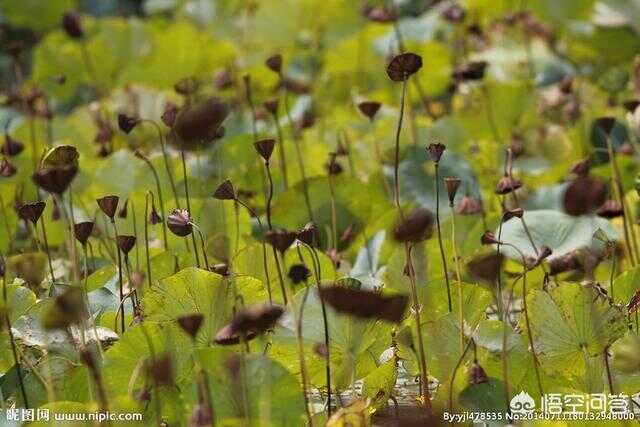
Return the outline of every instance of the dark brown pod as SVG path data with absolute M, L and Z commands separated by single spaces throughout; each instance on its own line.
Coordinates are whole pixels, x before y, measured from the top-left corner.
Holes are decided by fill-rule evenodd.
M 230 272 L 228 264 L 224 263 L 214 264 L 210 269 L 214 272 L 222 276 L 228 276 Z
M 572 173 L 580 177 L 584 177 L 589 175 L 590 170 L 592 162 L 590 158 L 585 158 L 575 163 L 572 167 L 570 171 Z
M 630 113 L 634 113 L 638 106 L 640 106 L 640 100 L 634 99 L 635 100 L 624 101 L 623 105 L 626 111 Z
M 491 253 L 490 254 L 478 256 L 467 263 L 467 268 L 471 276 L 489 283 L 492 284 L 496 282 L 501 271 L 504 258 L 503 254 Z
M 163 222 L 162 218 L 157 211 L 156 207 L 154 202 L 152 200 L 151 212 L 150 212 L 148 220 L 150 224 L 155 225 Z
M 314 241 L 316 238 L 318 230 L 314 223 L 307 223 L 297 234 L 297 239 L 306 244 L 312 246 Z
M 84 32 L 82 27 L 80 14 L 74 11 L 69 11 L 64 13 L 62 17 L 62 27 L 65 32 L 70 38 L 75 39 L 79 39 L 84 36 Z
M 34 173 L 32 177 L 34 183 L 47 192 L 57 194 L 62 194 L 68 187 L 70 185 L 78 170 L 77 167 L 70 167 L 66 168 L 43 168 Z
M 365 101 L 357 104 L 359 111 L 370 120 L 373 120 L 380 109 L 382 104 L 376 101 Z
M 82 222 L 74 224 L 74 236 L 82 245 L 86 244 L 93 231 L 94 227 L 94 222 L 86 221 L 87 222 Z
M 99 207 L 104 214 L 111 219 L 114 219 L 119 201 L 119 197 L 115 195 L 109 195 L 96 200 Z
M 547 246 L 544 245 L 539 248 L 539 252 L 537 257 L 535 260 L 534 265 L 539 265 L 546 259 L 550 256 L 552 255 L 552 249 Z
M 505 195 L 510 193 L 522 187 L 522 182 L 516 178 L 509 176 L 503 176 L 498 182 L 496 186 L 495 193 L 501 195 Z
M 198 80 L 194 77 L 185 77 L 174 84 L 174 90 L 179 94 L 183 96 L 189 96 L 193 94 L 198 89 L 199 85 Z
M 167 219 L 167 226 L 171 232 L 178 236 L 183 237 L 190 235 L 192 232 L 193 227 L 190 216 L 188 211 L 184 209 L 174 209 Z
M 431 143 L 426 149 L 429 157 L 433 162 L 438 163 L 440 160 L 443 154 L 446 149 L 446 145 L 439 143 Z
M 428 209 L 416 209 L 408 215 L 398 221 L 393 230 L 394 239 L 399 242 L 419 242 L 428 239 L 432 234 L 433 230 L 434 216 Z
M 275 54 L 271 56 L 265 61 L 265 65 L 272 71 L 276 73 L 280 73 L 282 70 L 282 64 L 283 62 L 282 55 L 278 54 Z
M 162 122 L 168 127 L 172 128 L 175 122 L 176 117 L 178 113 L 179 109 L 177 105 L 171 102 L 167 102 L 165 105 L 164 110 L 161 116 Z
M 140 119 L 130 116 L 123 113 L 119 113 L 117 117 L 119 129 L 126 134 L 128 134 L 140 123 Z
M 134 246 L 136 242 L 136 238 L 135 236 L 127 235 L 118 235 L 116 238 L 117 245 L 120 250 L 126 255 L 131 251 Z
M 221 345 L 234 345 L 239 344 L 242 340 L 249 341 L 256 337 L 258 335 L 254 332 L 247 333 L 243 336 L 238 332 L 234 330 L 231 324 L 227 324 L 218 331 L 214 339 L 214 343 Z
M 194 150 L 203 147 L 205 143 L 209 142 L 220 137 L 219 130 L 222 123 L 230 113 L 227 104 L 215 98 L 210 98 L 202 102 L 185 106 L 178 111 L 173 125 L 173 129 L 178 138 L 182 148 L 188 150 Z
M 0 162 L 0 176 L 7 178 L 15 175 L 17 171 L 16 167 L 5 157 Z
M 522 218 L 524 214 L 524 210 L 521 208 L 516 208 L 514 209 L 508 210 L 504 212 L 503 216 L 502 221 L 505 222 L 512 218 Z
M 225 180 L 218 186 L 213 195 L 214 198 L 220 200 L 236 200 L 236 195 L 235 190 L 230 180 Z
M 128 205 L 129 199 L 125 199 L 125 201 L 122 206 L 118 213 L 118 217 L 122 219 L 126 219 L 128 214 Z
M 597 209 L 596 214 L 601 217 L 609 219 L 620 217 L 624 216 L 624 212 L 621 204 L 614 200 L 611 199 L 604 202 L 604 204 Z
M 578 258 L 578 255 L 576 251 L 573 251 L 566 254 L 556 258 L 552 259 L 549 263 L 549 269 L 550 267 L 549 275 L 555 275 L 568 271 L 579 270 L 582 268 Z
M 9 134 L 5 134 L 5 141 L 0 150 L 1 153 L 5 155 L 10 157 L 15 156 L 21 153 L 24 149 L 24 145 L 10 136 Z
M 264 102 L 263 105 L 266 110 L 273 115 L 276 115 L 278 110 L 279 102 L 278 98 L 274 98 Z
M 303 264 L 295 264 L 290 267 L 288 272 L 288 276 L 291 281 L 296 285 L 306 281 L 311 275 L 310 270 Z
M 484 245 L 492 244 L 496 244 L 500 243 L 499 241 L 496 237 L 493 232 L 489 231 L 485 231 L 481 237 L 481 243 Z
M 297 234 L 293 232 L 288 231 L 284 229 L 274 229 L 272 230 L 268 230 L 265 234 L 265 240 L 277 250 L 281 253 L 283 253 L 292 245 L 296 238 Z
M 174 384 L 174 371 L 172 359 L 167 354 L 158 358 L 150 360 L 146 365 L 146 372 L 148 377 L 157 385 L 165 385 L 170 386 Z
M 184 315 L 177 318 L 177 322 L 182 329 L 194 340 L 204 320 L 204 316 L 200 313 L 194 313 L 192 314 Z
M 602 181 L 587 176 L 585 177 L 579 177 L 572 182 L 567 188 L 565 192 L 563 201 L 565 211 L 570 215 L 577 216 L 593 212 L 605 202 L 608 192 L 607 185 Z
M 23 220 L 28 221 L 35 225 L 40 218 L 46 206 L 46 203 L 42 201 L 37 201 L 37 202 L 22 204 L 18 209 L 18 214 Z
M 269 162 L 271 156 L 273 152 L 275 144 L 275 139 L 264 139 L 254 143 L 254 146 L 259 155 L 263 158 L 265 162 Z
M 460 215 L 470 215 L 482 213 L 483 209 L 482 204 L 478 201 L 469 196 L 464 196 L 459 202 L 456 208 L 456 213 Z
M 243 308 L 238 311 L 230 323 L 232 327 L 233 331 L 241 333 L 261 333 L 273 328 L 275 324 L 284 312 L 284 308 L 280 306 L 271 304 L 259 304 Z
M 387 67 L 387 74 L 392 81 L 402 81 L 406 80 L 415 73 L 422 67 L 422 59 L 420 56 L 413 53 L 408 52 L 396 56 L 393 58 Z
M 375 292 L 364 290 L 357 290 L 335 285 L 333 286 L 324 286 L 319 289 L 320 296 L 322 300 L 330 305 L 337 311 L 355 316 L 365 318 L 376 318 L 398 323 L 403 319 L 409 300 L 408 295 L 402 295 L 384 296 Z
M 448 177 L 444 179 L 444 180 L 450 204 L 453 205 L 458 190 L 461 183 L 461 179 L 454 177 Z
M 615 127 L 616 121 L 614 117 L 600 117 L 594 121 L 594 126 L 595 126 L 600 129 L 606 134 L 604 135 L 610 135 L 614 127 Z
M 488 378 L 486 373 L 482 367 L 476 362 L 474 362 L 469 372 L 469 385 L 476 385 L 486 383 L 488 382 Z
M 467 81 L 482 80 L 484 76 L 486 68 L 488 63 L 484 61 L 479 61 L 475 62 L 470 62 L 456 67 L 452 74 L 452 78 L 457 81 Z

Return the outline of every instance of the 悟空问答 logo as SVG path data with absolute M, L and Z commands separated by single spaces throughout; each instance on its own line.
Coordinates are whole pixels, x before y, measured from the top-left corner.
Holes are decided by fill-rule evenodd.
M 527 414 L 532 413 L 535 409 L 536 404 L 533 398 L 529 394 L 524 391 L 522 391 L 512 398 L 509 405 L 511 413 L 516 414 Z

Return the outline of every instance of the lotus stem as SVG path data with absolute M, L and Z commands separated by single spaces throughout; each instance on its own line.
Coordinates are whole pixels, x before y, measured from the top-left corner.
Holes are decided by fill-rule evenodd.
M 623 221 L 623 226 L 625 237 L 625 245 L 629 253 L 632 266 L 637 265 L 638 253 L 638 243 L 633 228 L 628 219 L 629 210 L 625 199 L 621 176 L 616 157 L 612 144 L 610 135 L 607 135 L 606 139 L 607 149 L 609 157 L 609 162 L 614 183 L 614 192 L 620 203 L 623 213 L 622 217 Z
M 277 111 L 274 111 L 273 115 L 273 119 L 276 129 L 278 140 L 278 150 L 280 167 L 283 180 L 284 189 L 285 191 L 289 188 L 288 182 L 288 178 L 286 158 L 283 135 Z
M 45 220 L 41 218 L 40 222 L 43 235 L 43 242 L 46 254 L 47 254 L 47 258 L 49 271 L 51 278 L 52 286 L 55 282 L 55 278 L 52 263 L 52 261 L 49 248 L 45 224 Z M 34 233 L 36 233 L 37 225 L 34 229 Z
M 460 326 L 460 344 L 461 352 L 464 347 L 464 321 L 463 298 L 462 284 L 460 268 L 460 262 L 457 249 L 455 221 L 455 214 L 453 201 L 450 203 L 451 215 L 451 230 L 452 248 L 456 272 L 456 277 L 458 284 L 458 311 Z
M 153 194 L 149 189 L 145 196 L 145 216 L 144 227 L 145 249 L 145 253 L 147 272 L 147 278 L 150 289 L 153 285 L 151 270 L 150 256 L 149 247 L 149 239 L 148 230 L 149 214 L 148 210 L 149 206 L 149 196 L 150 194 L 153 201 Z M 164 230 L 164 224 L 163 227 Z M 165 242 L 166 245 L 166 239 Z
M 325 302 L 320 298 L 321 309 L 323 318 L 324 336 L 324 342 L 326 349 L 326 365 L 325 369 L 327 388 L 327 398 L 328 418 L 330 418 L 332 413 L 331 402 L 331 370 L 330 347 L 330 340 L 328 323 L 328 319 Z M 316 285 L 320 290 L 321 286 L 321 269 L 319 259 L 315 250 L 312 246 L 303 243 L 303 245 L 307 250 L 311 256 L 313 261 L 314 274 L 316 281 Z
M 296 130 L 290 111 L 288 101 L 288 91 L 286 87 L 284 76 L 280 70 L 280 79 L 284 86 L 283 95 L 284 109 L 290 126 L 296 152 L 297 159 L 302 179 L 303 192 L 305 203 L 308 212 L 309 222 L 315 222 L 314 220 L 306 174 L 300 144 L 298 132 Z
M 187 170 L 185 158 L 185 152 L 183 147 L 181 145 L 180 151 L 183 170 L 183 174 L 185 194 L 186 197 L 187 209 L 190 215 L 194 214 L 191 211 L 189 191 L 187 176 Z M 194 249 L 196 262 L 197 267 L 200 268 L 200 261 L 197 249 L 197 245 L 195 235 L 191 232 L 191 237 Z
M 267 259 L 267 255 L 266 244 L 263 237 L 261 242 L 262 246 L 263 258 L 263 265 L 267 287 L 268 295 L 270 304 L 273 304 L 271 285 L 269 275 Z M 236 198 L 236 202 L 244 207 L 250 214 L 252 216 L 256 218 L 258 222 L 261 233 L 264 234 L 264 228 L 262 223 L 260 219 L 250 207 L 238 198 Z
M 157 171 L 149 159 L 140 152 L 139 151 L 135 154 L 146 163 L 152 172 L 155 181 L 158 198 L 160 205 L 161 212 L 164 214 L 166 212 L 159 177 Z M 168 251 L 168 243 L 166 222 L 163 217 L 162 220 L 162 228 L 164 241 L 164 245 L 165 251 Z M 148 217 L 149 216 L 145 215 L 145 224 L 148 220 Z M 161 135 L 161 132 L 158 126 L 158 130 Z M 176 205 L 179 209 L 179 206 L 176 202 Z M 173 182 L 173 178 L 171 178 L 171 182 Z
M 436 206 L 436 222 L 437 234 L 443 269 L 447 293 L 448 308 L 449 312 L 452 312 L 452 302 L 450 286 L 447 263 L 443 245 L 442 240 L 440 220 L 440 212 L 439 203 L 440 199 L 439 180 L 439 162 L 435 162 L 435 174 Z

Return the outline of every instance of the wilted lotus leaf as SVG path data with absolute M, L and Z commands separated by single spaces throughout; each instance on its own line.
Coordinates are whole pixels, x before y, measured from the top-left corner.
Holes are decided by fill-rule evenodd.
M 272 328 L 285 311 L 281 306 L 269 304 L 260 304 L 258 305 L 250 306 L 238 311 L 230 323 L 234 331 L 243 332 L 253 332 L 260 333 Z
M 43 325 L 47 330 L 58 329 L 64 329 L 70 326 L 79 324 L 87 314 L 85 308 L 83 293 L 83 289 L 76 287 L 70 287 L 55 298 L 45 315 L 43 321 Z
M 42 168 L 32 175 L 33 182 L 44 190 L 51 193 L 58 194 L 62 194 L 68 187 L 78 171 L 77 167 L 70 167 L 68 168 Z
M 458 66 L 452 73 L 452 78 L 458 81 L 467 81 L 480 80 L 484 78 L 485 70 L 488 64 L 484 61 L 478 61 L 476 62 L 471 62 Z
M 216 98 L 210 98 L 197 104 L 191 104 L 183 107 L 178 111 L 173 126 L 173 130 L 178 138 L 177 142 L 183 150 L 197 150 L 205 147 L 207 143 L 219 136 L 219 130 L 222 123 L 230 112 L 227 104 Z
M 74 236 L 80 243 L 84 245 L 87 241 L 93 231 L 94 223 L 90 221 L 86 221 L 80 223 L 74 224 Z
M 41 252 L 35 252 L 31 253 L 26 253 L 12 256 L 7 258 L 7 265 L 8 271 L 12 272 L 15 276 L 25 280 L 29 286 L 34 288 L 40 285 L 45 276 L 47 261 L 46 253 Z
M 568 214 L 576 216 L 592 213 L 606 201 L 608 191 L 606 183 L 597 179 L 586 176 L 582 176 L 575 179 L 567 188 L 564 197 L 564 209 Z
M 254 332 L 245 333 L 244 338 L 241 333 L 237 331 L 235 331 L 231 324 L 227 324 L 218 331 L 214 339 L 214 343 L 221 345 L 234 345 L 238 344 L 243 340 L 249 341 L 258 335 Z
M 243 339 L 248 341 L 264 331 L 272 328 L 284 312 L 283 308 L 277 305 L 267 304 L 259 304 L 253 306 L 247 307 L 238 311 L 229 324 L 222 327 L 218 332 L 214 340 L 217 344 L 224 345 L 233 345 L 239 343 Z
M 116 213 L 119 201 L 119 197 L 115 195 L 109 195 L 96 200 L 97 204 L 105 215 L 110 218 L 113 219 Z
M 415 210 L 397 222 L 393 230 L 393 235 L 396 241 L 401 242 L 419 242 L 428 239 L 432 234 L 433 230 L 434 216 L 428 209 L 415 209 Z
M 485 255 L 481 255 L 474 258 L 468 262 L 467 267 L 468 270 L 473 277 L 487 282 L 493 284 L 496 282 L 500 273 L 504 259 L 504 255 L 501 253 L 494 252 Z
M 366 318 L 377 318 L 397 323 L 402 321 L 408 304 L 409 299 L 407 295 L 398 295 L 384 296 L 379 293 L 365 290 L 360 290 L 350 289 L 340 286 L 324 286 L 319 289 L 320 297 L 337 311 L 359 317 Z
M 173 364 L 171 357 L 167 355 L 149 361 L 146 365 L 146 372 L 148 377 L 157 385 L 173 385 L 175 376 Z
M 79 153 L 75 147 L 70 145 L 60 145 L 51 149 L 47 152 L 42 160 L 41 167 L 44 168 L 77 168 L 78 166 Z

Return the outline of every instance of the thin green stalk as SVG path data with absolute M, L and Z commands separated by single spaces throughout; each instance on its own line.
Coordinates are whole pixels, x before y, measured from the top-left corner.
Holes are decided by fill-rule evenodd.
M 153 194 L 151 191 L 147 191 L 145 198 L 145 215 L 144 228 L 145 248 L 145 252 L 147 271 L 147 278 L 150 289 L 153 285 L 151 271 L 150 255 L 149 248 L 148 221 L 149 215 L 148 209 L 149 201 L 149 196 L 150 194 L 153 201 Z
M 55 283 L 55 279 L 54 272 L 52 264 L 52 261 L 49 249 L 48 242 L 45 225 L 45 220 L 41 218 L 40 224 L 41 222 L 41 227 L 43 235 L 43 242 L 46 254 L 47 254 L 48 265 L 49 271 L 51 277 L 51 281 L 52 285 Z M 37 227 L 34 227 L 34 233 L 36 233 L 36 231 Z
M 457 250 L 456 236 L 454 204 L 451 201 L 450 205 L 451 213 L 451 228 L 452 250 L 454 257 L 454 261 L 456 272 L 456 277 L 458 284 L 458 311 L 460 326 L 460 344 L 461 352 L 464 347 L 464 324 L 463 295 L 459 256 Z
M 285 86 L 283 93 L 284 106 L 288 121 L 290 126 L 296 152 L 298 164 L 300 170 L 302 181 L 303 192 L 305 203 L 308 212 L 309 222 L 315 222 L 314 220 L 306 174 L 305 170 L 303 157 L 302 155 L 298 133 L 295 128 L 295 123 L 293 122 L 288 103 L 288 91 Z M 284 84 L 285 79 L 281 72 L 280 79 Z
M 141 153 L 137 152 L 138 157 L 142 159 L 148 166 L 152 172 L 155 182 L 161 211 L 164 216 L 165 213 L 165 207 L 159 177 L 157 171 L 149 159 Z M 165 251 L 168 251 L 168 242 L 166 224 L 163 217 L 162 222 L 162 228 L 164 241 L 164 245 Z M 148 217 L 149 216 L 145 215 L 145 223 L 148 221 Z
M 288 178 L 286 158 L 283 135 L 278 115 L 276 110 L 273 114 L 273 119 L 276 128 L 278 140 L 278 146 L 279 160 L 281 172 L 283 179 L 284 189 L 285 191 L 289 188 L 288 182 Z
M 452 310 L 452 300 L 451 296 L 450 283 L 448 274 L 448 270 L 446 258 L 442 241 L 440 219 L 440 214 L 439 203 L 440 199 L 439 180 L 439 162 L 435 162 L 435 169 L 436 215 L 436 222 L 437 234 L 443 269 L 447 293 L 448 309 L 451 314 Z
M 18 380 L 20 389 L 25 407 L 29 409 L 29 405 L 24 382 L 22 370 L 20 364 L 15 341 L 13 334 L 10 317 L 8 311 L 6 311 L 4 316 L 10 340 L 14 362 L 16 366 Z M 2 282 L 3 287 L 2 292 L 3 296 L 4 306 L 8 307 L 7 283 L 6 268 L 2 268 L 3 271 Z M 0 262 L 3 266 L 5 263 L 4 257 L 0 253 Z
M 177 208 L 181 208 L 180 205 L 177 191 L 177 187 L 171 169 L 164 135 L 159 125 L 155 120 L 147 119 L 142 119 L 141 122 L 147 122 L 152 124 L 156 129 L 158 133 L 163 157 L 163 161 L 173 194 L 175 203 Z M 158 190 L 158 195 L 163 214 L 165 212 L 162 198 L 158 176 L 148 159 L 146 161 L 150 166 L 154 172 L 156 183 Z
M 263 265 L 267 287 L 268 295 L 270 304 L 273 304 L 272 293 L 267 260 L 267 253 L 266 244 L 264 238 L 261 241 L 263 257 Z M 234 201 L 243 206 L 251 215 L 257 219 L 260 230 L 263 235 L 265 231 L 262 223 L 260 219 L 251 208 L 239 199 L 237 199 Z
M 191 210 L 189 192 L 187 176 L 187 170 L 185 158 L 185 154 L 184 150 L 181 145 L 180 153 L 181 151 L 181 159 L 183 168 L 183 172 L 184 186 L 187 206 L 187 210 L 191 216 L 193 214 Z M 191 232 L 191 237 L 193 244 L 195 254 L 196 264 L 199 269 L 200 267 L 200 261 L 197 249 L 197 245 L 195 235 Z
M 614 191 L 621 205 L 623 213 L 622 217 L 623 221 L 623 226 L 625 237 L 625 243 L 630 256 L 630 259 L 633 266 L 637 265 L 639 256 L 637 239 L 628 218 L 629 212 L 625 199 L 622 184 L 622 180 L 616 157 L 613 148 L 610 135 L 607 135 L 606 139 L 607 149 L 609 157 L 609 162 L 614 183 Z
M 328 319 L 325 302 L 320 297 L 320 301 L 323 319 L 324 335 L 324 341 L 326 352 L 326 362 L 325 371 L 327 387 L 327 398 L 328 418 L 330 418 L 332 413 L 331 402 L 331 370 L 330 347 L 330 341 Z M 312 246 L 303 243 L 303 245 L 311 255 L 313 262 L 314 274 L 316 281 L 316 285 L 320 290 L 321 286 L 321 268 L 319 259 L 315 250 Z

